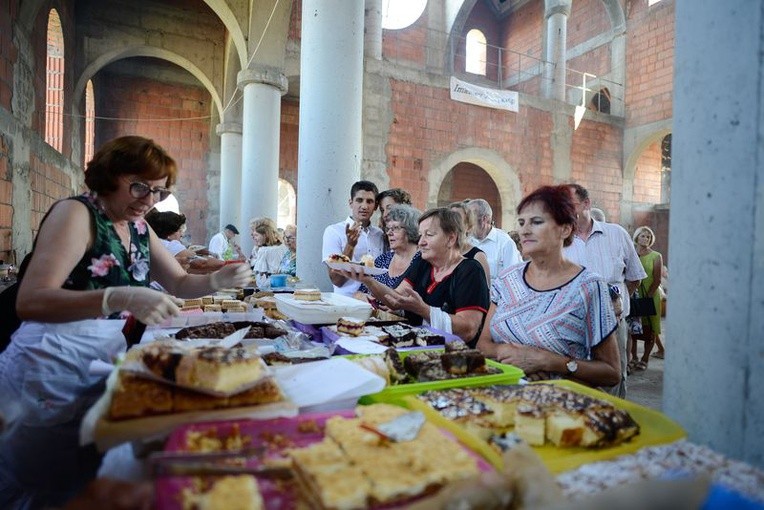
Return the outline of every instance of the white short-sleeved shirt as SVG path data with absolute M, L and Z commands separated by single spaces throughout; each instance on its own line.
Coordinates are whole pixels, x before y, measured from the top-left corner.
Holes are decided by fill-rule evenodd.
M 507 233 L 493 226 L 484 239 L 480 240 L 473 237 L 469 240 L 473 245 L 485 252 L 489 265 L 491 282 L 493 281 L 506 269 L 523 261 L 514 241 Z
M 213 255 L 220 259 L 223 259 L 223 254 L 229 246 L 228 240 L 223 232 L 219 232 L 212 237 L 210 241 L 208 251 Z
M 274 245 L 272 246 L 261 246 L 257 252 L 257 255 L 253 267 L 254 271 L 262 273 L 267 273 L 271 274 L 278 273 L 281 260 L 288 249 L 285 245 Z
M 362 230 L 353 253 L 352 260 L 359 261 L 363 255 L 370 255 L 375 259 L 384 252 L 384 234 L 382 230 L 375 226 L 371 225 L 367 228 Z M 343 221 L 330 225 L 324 230 L 322 248 L 322 259 L 326 259 L 333 254 L 341 253 L 347 244 L 346 226 L 355 224 L 351 216 Z M 349 280 L 341 287 L 334 286 L 334 292 L 349 296 L 352 296 L 360 287 L 361 283 L 353 280 Z
M 572 244 L 564 249 L 564 257 L 598 274 L 608 283 L 612 285 L 618 285 L 623 298 L 623 318 L 629 314 L 629 302 L 625 281 L 638 281 L 643 279 L 647 276 L 637 254 L 632 240 L 624 228 L 617 224 L 593 221 L 592 231 L 586 241 L 575 235 Z
M 167 248 L 170 253 L 174 256 L 186 249 L 187 249 L 185 245 L 183 245 L 180 241 L 176 240 L 171 240 L 161 239 L 162 244 Z

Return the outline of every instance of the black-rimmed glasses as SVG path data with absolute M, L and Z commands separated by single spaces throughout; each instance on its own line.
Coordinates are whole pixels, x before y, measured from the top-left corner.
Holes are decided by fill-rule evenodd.
M 153 188 L 142 182 L 136 181 L 138 182 L 132 182 L 129 186 L 129 190 L 130 194 L 133 198 L 140 199 L 146 198 L 149 194 L 153 194 L 156 200 L 158 196 L 158 201 L 162 201 L 168 198 L 171 193 L 169 189 L 158 187 Z

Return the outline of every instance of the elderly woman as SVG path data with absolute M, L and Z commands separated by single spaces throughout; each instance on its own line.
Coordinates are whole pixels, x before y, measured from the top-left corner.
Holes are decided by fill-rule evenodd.
M 410 193 L 400 188 L 391 188 L 378 193 L 376 198 L 380 213 L 379 224 L 380 229 L 384 232 L 386 231 L 386 223 L 388 214 L 391 208 L 396 205 L 412 205 L 411 197 Z M 384 251 L 390 250 L 389 239 L 386 235 L 383 239 L 384 243 Z
M 292 276 L 296 276 L 296 257 L 297 235 L 297 229 L 295 225 L 287 225 L 284 230 L 284 243 L 287 248 L 279 264 L 278 273 L 283 274 L 288 274 Z
M 463 229 L 459 215 L 445 207 L 426 211 L 419 219 L 419 247 L 422 257 L 415 260 L 406 272 L 402 281 L 394 290 L 355 268 L 342 272 L 348 277 L 362 282 L 378 300 L 391 309 L 403 310 L 411 323 L 417 325 L 426 322 L 434 327 L 457 335 L 473 346 L 479 336 L 490 301 L 485 275 L 479 262 L 462 257 Z
M 177 173 L 175 161 L 151 140 L 130 135 L 107 142 L 88 165 L 84 180 L 90 192 L 55 203 L 42 221 L 34 249 L 19 288 L 16 311 L 23 322 L 13 336 L 10 345 L 0 356 L 0 411 L 11 423 L 0 439 L 0 508 L 60 506 L 95 474 L 101 460 L 94 447 L 79 447 L 78 430 L 84 413 L 104 391 L 104 377 L 89 373 L 90 362 L 98 360 L 110 363 L 127 346 L 122 331 L 124 320 L 90 320 L 96 318 L 117 319 L 124 312 L 147 324 L 156 324 L 179 312 L 177 299 L 147 287 L 153 278 L 176 297 L 197 297 L 224 287 L 242 285 L 250 275 L 246 264 L 230 265 L 208 275 L 188 275 L 144 221 L 144 214 L 169 194 Z
M 615 335 L 617 323 L 607 284 L 596 274 L 564 258 L 562 247 L 571 244 L 576 222 L 576 215 L 569 190 L 564 186 L 544 186 L 525 197 L 517 207 L 519 233 L 528 262 L 506 271 L 495 280 L 492 295 L 493 302 L 487 315 L 488 327 L 484 328 L 477 346 L 486 355 L 519 367 L 532 379 L 569 377 L 594 386 L 612 386 L 620 381 L 620 364 Z
M 267 222 L 262 222 L 254 227 L 252 236 L 255 243 L 258 247 L 257 254 L 253 266 L 256 276 L 263 277 L 267 277 L 278 272 L 281 259 L 288 250 L 288 248 L 282 244 L 274 222 L 272 220 Z
M 454 202 L 449 205 L 450 209 L 457 212 L 460 216 L 463 223 L 465 234 L 464 248 L 463 257 L 477 260 L 481 265 L 486 275 L 488 284 L 490 287 L 490 269 L 487 257 L 484 251 L 477 247 L 471 244 L 467 238 L 473 230 L 475 224 L 474 215 L 474 211 L 466 206 L 465 202 Z
M 390 288 L 396 288 L 402 281 L 406 272 L 416 259 L 420 258 L 421 254 L 418 250 L 418 221 L 421 215 L 419 211 L 408 205 L 394 205 L 388 210 L 386 224 L 386 233 L 391 249 L 377 257 L 374 261 L 374 267 L 388 269 L 386 273 L 373 276 L 374 279 Z M 363 295 L 368 295 L 368 289 L 363 284 L 358 291 Z

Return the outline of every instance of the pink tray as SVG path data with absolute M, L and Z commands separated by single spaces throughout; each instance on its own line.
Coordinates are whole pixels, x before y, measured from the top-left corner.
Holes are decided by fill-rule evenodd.
M 166 444 L 165 451 L 175 452 L 184 451 L 188 432 L 200 432 L 215 430 L 217 437 L 224 438 L 231 434 L 234 423 L 238 425 L 241 436 L 252 438 L 248 447 L 267 446 L 266 457 L 279 458 L 285 448 L 306 446 L 323 440 L 325 422 L 332 416 L 355 417 L 353 409 L 323 413 L 307 414 L 291 418 L 279 418 L 268 420 L 237 420 L 191 424 L 182 426 L 173 431 Z M 270 510 L 295 508 L 297 501 L 297 489 L 295 480 L 288 481 L 258 477 L 258 484 L 264 500 L 266 509 Z M 182 510 L 181 490 L 191 486 L 193 477 L 161 477 L 156 480 L 156 510 Z M 492 466 L 471 450 L 466 450 L 477 459 L 479 469 L 484 472 L 493 470 Z M 257 467 L 261 461 L 255 457 L 247 460 L 247 466 Z M 316 427 L 312 427 L 305 428 L 305 423 L 315 422 Z M 451 435 L 444 431 L 444 435 L 454 440 Z M 313 432 L 308 429 L 318 429 Z

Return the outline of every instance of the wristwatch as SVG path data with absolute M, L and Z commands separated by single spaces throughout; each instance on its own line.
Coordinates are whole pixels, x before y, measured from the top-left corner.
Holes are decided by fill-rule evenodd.
M 577 361 L 573 359 L 569 359 L 566 363 L 566 367 L 568 375 L 574 375 L 577 370 L 578 370 L 578 366 Z

